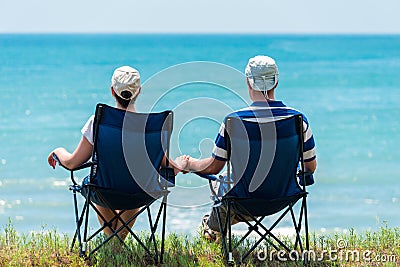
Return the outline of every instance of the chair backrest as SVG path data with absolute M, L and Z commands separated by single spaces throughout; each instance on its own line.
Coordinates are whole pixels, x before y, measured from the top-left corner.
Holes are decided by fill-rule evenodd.
M 228 117 L 226 121 L 226 131 L 229 142 L 228 146 L 229 158 L 229 163 L 232 169 L 232 178 L 235 184 L 227 194 L 227 196 L 238 198 L 276 199 L 296 195 L 303 191 L 298 184 L 296 175 L 299 163 L 302 165 L 303 123 L 301 114 L 281 119 L 265 121 L 250 121 L 236 117 Z
M 140 113 L 135 113 L 121 110 L 102 104 L 97 104 L 94 125 L 94 146 L 92 159 L 96 164 L 92 169 L 91 174 L 90 183 L 102 188 L 110 189 L 116 191 L 131 194 L 139 193 L 144 191 L 150 195 L 163 190 L 166 183 L 159 176 L 159 171 L 164 155 L 168 157 L 169 146 L 169 142 L 172 130 L 173 112 L 169 111 L 148 114 Z

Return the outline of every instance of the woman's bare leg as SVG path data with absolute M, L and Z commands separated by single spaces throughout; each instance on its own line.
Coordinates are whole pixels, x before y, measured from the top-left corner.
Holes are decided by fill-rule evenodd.
M 113 211 L 113 210 L 97 205 L 96 206 L 96 207 L 104 218 L 107 221 L 111 220 L 115 215 Z M 104 228 L 103 231 L 106 235 L 106 236 L 110 236 L 113 232 L 110 228 L 110 227 L 115 231 L 120 228 L 123 224 L 120 220 L 114 220 L 111 225 Z M 128 210 L 122 213 L 121 218 L 125 221 L 129 220 L 137 211 L 138 213 L 139 207 L 138 209 Z M 129 230 L 125 228 L 119 232 L 118 235 L 123 239 L 125 239 L 128 234 Z M 102 225 L 105 223 L 102 218 L 98 215 L 98 219 L 100 224 Z M 132 221 L 127 225 L 131 228 L 135 222 L 136 218 Z M 117 210 L 115 212 L 119 213 L 122 211 Z
M 136 213 L 139 211 L 139 207 L 138 209 L 126 210 L 121 216 L 122 220 L 126 222 L 127 221 Z M 125 227 L 124 229 L 120 231 L 118 235 L 124 240 L 128 234 L 129 232 L 129 230 Z M 132 227 L 136 220 L 136 218 L 129 223 L 128 224 L 129 228 L 133 228 Z M 122 223 L 119 219 L 117 223 L 116 229 L 120 228 L 123 224 Z M 121 211 L 116 211 L 119 212 Z
M 100 213 L 104 218 L 106 221 L 110 221 L 115 215 L 113 211 L 110 209 L 103 207 L 99 205 L 96 205 L 96 207 Z M 107 235 L 105 236 L 109 236 L 114 233 L 113 232 L 110 228 L 111 227 L 114 231 L 116 230 L 117 220 L 113 220 L 109 228 L 107 225 L 103 230 L 103 232 Z M 101 217 L 97 214 L 98 220 L 100 224 L 100 225 L 104 225 L 104 223 L 105 223 Z

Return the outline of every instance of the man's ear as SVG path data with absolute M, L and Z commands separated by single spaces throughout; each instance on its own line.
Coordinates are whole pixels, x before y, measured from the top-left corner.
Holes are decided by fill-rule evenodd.
M 112 96 L 115 96 L 115 92 L 112 86 L 110 87 Z
M 253 89 L 252 88 L 250 84 L 249 79 L 250 78 L 246 77 L 246 82 L 249 89 Z

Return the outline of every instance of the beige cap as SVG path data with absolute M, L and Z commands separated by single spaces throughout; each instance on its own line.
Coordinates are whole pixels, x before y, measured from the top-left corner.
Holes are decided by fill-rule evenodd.
M 126 100 L 130 100 L 137 96 L 141 87 L 140 82 L 140 76 L 139 72 L 135 69 L 129 66 L 123 66 L 116 69 L 113 74 L 111 82 L 111 86 L 113 87 L 115 93 L 120 97 Z M 125 91 L 130 92 L 130 94 L 122 93 Z
M 278 69 L 275 62 L 273 58 L 266 56 L 260 55 L 249 59 L 248 63 L 245 70 L 245 74 L 249 81 L 250 85 L 253 90 L 263 91 L 267 91 L 271 89 L 278 83 L 279 77 Z

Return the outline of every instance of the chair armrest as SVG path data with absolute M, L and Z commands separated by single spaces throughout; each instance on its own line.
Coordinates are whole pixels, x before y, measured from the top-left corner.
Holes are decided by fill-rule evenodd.
M 57 161 L 60 166 L 67 170 L 71 172 L 71 179 L 74 185 L 77 185 L 77 183 L 74 178 L 73 176 L 73 172 L 76 171 L 91 167 L 92 165 L 93 167 L 94 163 L 90 161 L 83 164 L 77 167 L 72 169 L 68 168 L 62 164 L 56 154 L 53 153 L 53 159 Z
M 88 162 L 87 162 L 73 169 L 68 169 L 73 172 L 73 171 L 77 171 L 83 169 L 88 168 L 94 165 L 94 163 L 90 161 Z
M 168 187 L 174 187 L 175 185 L 175 173 L 173 168 L 171 167 L 161 167 L 159 171 L 160 176 L 167 181 Z
M 304 172 L 304 180 L 305 180 L 303 183 L 302 174 L 301 172 L 297 174 L 297 175 L 299 179 L 299 184 L 302 186 L 308 186 L 314 184 L 315 181 L 314 180 L 313 173 L 311 172 Z
M 56 154 L 53 153 L 52 158 L 53 156 L 53 159 L 57 161 L 59 165 L 65 169 L 74 172 L 72 171 L 76 171 L 90 167 L 93 165 L 93 162 L 90 162 L 90 161 L 83 164 L 75 168 L 71 169 L 63 165 L 59 159 Z
M 222 196 L 219 196 L 215 190 L 213 186 L 212 181 L 216 181 L 220 183 L 221 184 L 229 184 L 232 182 L 225 181 L 221 179 L 214 175 L 207 174 L 203 174 L 198 172 L 194 172 L 194 174 L 195 174 L 202 178 L 207 179 L 209 184 L 210 190 L 212 194 L 212 200 L 214 201 L 214 205 L 220 205 L 217 203 L 220 203 L 222 198 Z M 222 177 L 221 175 L 220 177 Z
M 203 174 L 199 172 L 194 172 L 194 174 L 195 174 L 202 178 L 206 179 L 210 181 L 222 181 L 214 175 L 207 174 Z
M 218 176 L 208 174 L 204 174 L 197 172 L 192 172 L 202 178 L 206 179 L 210 181 L 215 181 L 225 184 L 234 184 L 234 182 L 233 181 L 229 181 L 221 179 L 222 178 L 224 177 L 220 176 L 219 176 L 220 178 L 216 177 Z

